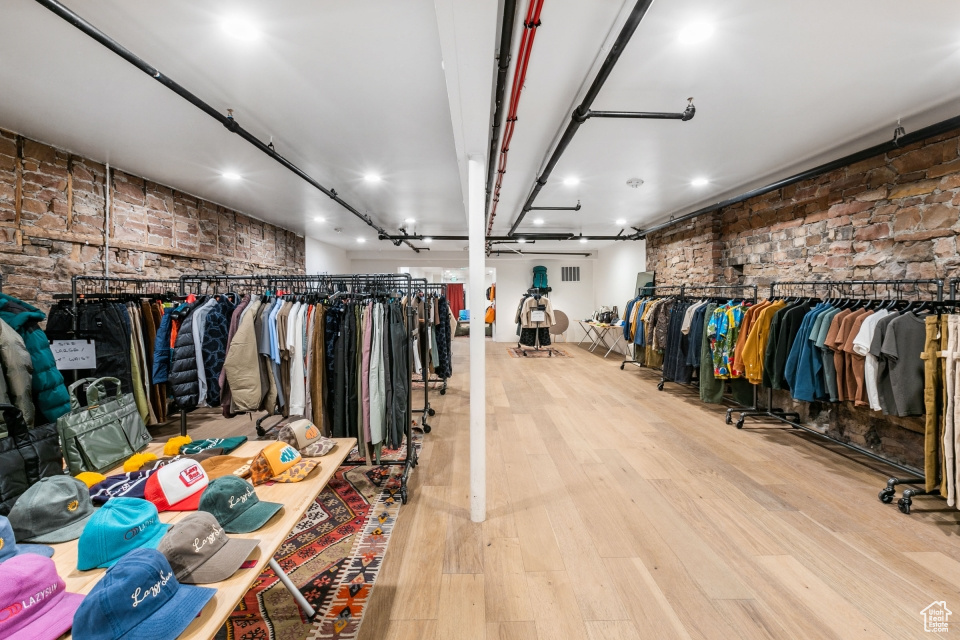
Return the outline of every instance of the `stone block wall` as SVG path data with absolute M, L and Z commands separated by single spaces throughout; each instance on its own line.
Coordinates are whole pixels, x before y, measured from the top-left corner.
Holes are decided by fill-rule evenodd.
M 183 274 L 208 273 L 241 274 L 266 273 L 304 273 L 305 244 L 302 236 L 160 184 L 111 168 L 111 223 L 106 226 L 105 167 L 99 163 L 0 129 L 0 272 L 3 276 L 3 291 L 46 309 L 55 293 L 68 293 L 72 275 L 104 275 L 104 247 L 109 243 L 110 276 L 175 279 Z
M 919 279 L 960 277 L 960 131 L 931 138 L 734 205 L 647 236 L 647 270 L 655 270 L 659 283 L 744 284 L 767 285 L 774 280 Z M 922 420 L 889 418 L 867 410 L 815 403 L 799 407 L 809 421 L 835 436 L 878 451 L 889 458 L 923 468 Z M 785 394 L 777 394 L 780 406 L 793 404 Z

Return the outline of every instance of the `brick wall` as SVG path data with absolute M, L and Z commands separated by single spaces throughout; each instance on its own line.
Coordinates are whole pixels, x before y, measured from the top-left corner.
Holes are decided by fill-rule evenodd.
M 689 282 L 767 284 L 775 280 L 810 280 L 948 278 L 960 276 L 960 131 L 934 137 L 784 188 L 647 236 L 647 269 L 656 271 L 658 281 L 664 284 Z M 878 451 L 893 459 L 922 467 L 922 421 L 914 419 L 892 419 L 859 409 L 816 404 L 799 406 L 811 422 L 837 436 Z M 791 404 L 784 393 L 779 405 Z
M 72 275 L 103 275 L 105 236 L 105 167 L 98 163 L 0 129 L 0 271 L 3 275 L 3 291 L 46 309 L 53 293 L 69 293 Z M 176 278 L 185 273 L 304 273 L 304 237 L 171 188 L 111 168 L 111 216 L 109 232 L 110 276 Z

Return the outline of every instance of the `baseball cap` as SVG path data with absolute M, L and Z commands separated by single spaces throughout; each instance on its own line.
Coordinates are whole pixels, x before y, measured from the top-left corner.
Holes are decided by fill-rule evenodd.
M 250 475 L 250 460 L 245 458 L 232 456 L 215 456 L 204 460 L 201 464 L 211 480 L 228 475 L 234 475 L 238 477 L 245 477 Z
M 107 571 L 82 602 L 73 619 L 73 636 L 86 640 L 109 640 L 143 638 L 176 638 L 187 628 L 216 593 L 216 589 L 179 584 L 167 559 L 155 549 L 137 549 L 127 554 L 113 567 Z
M 284 442 L 277 441 L 266 446 L 254 459 L 251 465 L 251 480 L 255 485 L 271 480 L 279 482 L 300 482 L 320 463 L 314 460 L 303 460 L 300 453 L 295 448 Z
M 156 505 L 158 511 L 188 511 L 197 509 L 201 493 L 207 486 L 209 479 L 205 471 L 199 462 L 189 459 L 181 459 L 162 466 L 147 479 L 145 490 L 145 498 Z
M 16 541 L 14 531 L 7 516 L 0 516 L 0 563 L 20 554 L 31 553 L 47 557 L 51 557 L 54 551 L 52 547 L 42 545 L 24 544 L 18 544 Z
M 155 549 L 169 526 L 160 522 L 156 506 L 149 501 L 135 498 L 119 497 L 112 499 L 94 513 L 80 537 L 78 545 L 78 569 L 82 571 L 113 566 L 127 553 L 142 547 Z
M 218 582 L 228 579 L 236 572 L 259 545 L 259 540 L 232 538 L 228 537 L 214 515 L 208 512 L 198 511 L 187 516 L 173 525 L 164 536 L 157 549 L 166 557 L 179 581 L 190 584 L 204 584 Z
M 63 475 L 43 478 L 28 489 L 15 503 L 8 516 L 18 538 L 24 541 L 43 543 L 62 543 L 78 538 L 94 512 L 87 486 L 81 481 L 69 476 Z
M 247 441 L 247 436 L 239 436 L 222 439 L 217 438 L 197 440 L 180 446 L 180 454 L 196 454 L 208 449 L 216 448 L 220 448 L 224 454 L 229 453 L 243 444 Z
M 55 640 L 71 628 L 74 615 L 85 596 L 67 592 L 63 579 L 58 575 L 54 561 L 50 558 L 32 554 L 22 554 L 0 564 L 0 637 L 10 640 Z
M 302 419 L 283 426 L 278 432 L 278 440 L 289 444 L 298 450 L 306 457 L 320 457 L 329 452 L 335 445 L 335 440 L 322 436 L 319 428 L 309 420 Z
M 145 494 L 145 488 L 147 480 L 155 471 L 136 471 L 108 477 L 102 481 L 90 487 L 89 491 L 92 502 L 97 505 L 101 505 L 113 498 L 121 497 L 138 498 L 143 499 Z
M 199 505 L 199 510 L 211 513 L 228 533 L 246 533 L 254 531 L 262 527 L 279 511 L 284 508 L 282 504 L 260 501 L 252 484 L 235 476 L 225 476 L 212 481 L 204 492 Z

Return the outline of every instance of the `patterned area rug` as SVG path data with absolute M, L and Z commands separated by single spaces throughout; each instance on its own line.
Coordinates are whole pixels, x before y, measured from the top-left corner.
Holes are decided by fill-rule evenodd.
M 572 357 L 563 350 L 551 347 L 546 347 L 536 350 L 531 348 L 527 349 L 516 347 L 506 349 L 512 358 L 539 358 L 562 357 Z
M 380 568 L 400 507 L 400 478 L 403 466 L 362 466 L 340 468 L 278 550 L 274 557 L 318 613 L 313 623 L 308 622 L 293 599 L 270 568 L 265 569 L 217 635 L 218 640 L 304 640 L 308 638 L 328 640 L 351 640 L 356 638 Z M 405 449 L 383 450 L 382 460 L 404 459 Z M 414 444 L 418 451 L 422 443 L 422 434 L 414 430 Z

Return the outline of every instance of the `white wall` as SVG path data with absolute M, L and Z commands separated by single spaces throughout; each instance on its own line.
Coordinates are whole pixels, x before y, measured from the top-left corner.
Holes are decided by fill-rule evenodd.
M 607 306 L 617 306 L 621 316 L 624 310 L 625 303 L 636 295 L 637 274 L 646 270 L 646 253 L 645 240 L 619 242 L 599 251 L 594 272 L 594 307 Z
M 594 312 L 594 260 L 581 258 L 559 259 L 530 258 L 521 259 L 488 259 L 487 265 L 496 269 L 497 287 L 497 318 L 495 340 L 499 342 L 517 342 L 516 326 L 513 322 L 518 304 L 522 296 L 532 285 L 533 267 L 540 265 L 547 267 L 548 282 L 552 290 L 549 296 L 554 309 L 563 311 L 571 321 L 566 337 L 567 341 L 578 341 L 583 335 L 577 320 L 589 317 Z M 580 266 L 580 282 L 561 282 L 561 266 Z
M 308 275 L 328 273 L 333 274 L 344 274 L 355 273 L 345 250 L 309 237 L 305 237 L 305 268 Z

